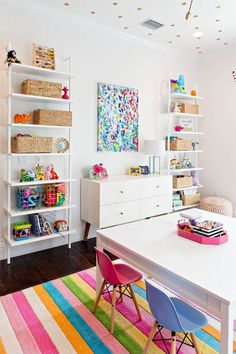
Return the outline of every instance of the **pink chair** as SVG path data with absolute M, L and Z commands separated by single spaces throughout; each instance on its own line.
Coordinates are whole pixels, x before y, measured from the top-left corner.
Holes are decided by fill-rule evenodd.
M 123 294 L 133 299 L 139 319 L 142 320 L 140 310 L 133 290 L 131 284 L 141 279 L 142 278 L 142 274 L 128 265 L 124 264 L 113 264 L 111 260 L 108 255 L 103 252 L 99 250 L 95 247 L 97 259 L 97 266 L 99 267 L 101 274 L 104 279 L 103 281 L 97 297 L 93 311 L 95 314 L 97 307 L 102 295 L 108 293 L 110 297 L 110 292 L 112 291 L 111 301 L 112 305 L 111 314 L 111 322 L 110 331 L 113 335 L 114 329 L 114 324 L 115 308 L 116 304 L 119 300 L 123 301 Z M 116 299 L 116 292 L 120 293 L 118 299 Z

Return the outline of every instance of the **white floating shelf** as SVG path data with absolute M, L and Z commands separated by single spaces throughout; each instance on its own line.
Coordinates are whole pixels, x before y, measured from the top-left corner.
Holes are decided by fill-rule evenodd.
M 63 183 L 61 182 L 67 183 L 76 181 L 76 179 L 74 178 L 63 178 L 65 179 L 49 180 L 34 181 L 26 182 L 12 181 L 8 183 L 9 185 L 13 187 L 22 186 L 39 185 L 49 184 L 56 183 Z
M 188 94 L 176 93 L 171 93 L 170 96 L 172 98 L 182 99 L 189 100 L 200 100 L 204 98 L 200 96 L 193 96 Z
M 183 172 L 187 172 L 196 171 L 203 170 L 203 168 L 199 167 L 193 167 L 195 168 L 180 169 L 169 169 L 170 172 L 176 173 Z
M 18 128 L 31 128 L 36 129 L 41 128 L 45 129 L 43 128 L 60 129 L 70 129 L 73 127 L 69 126 L 65 126 L 49 125 L 32 124 L 20 124 L 22 123 L 16 124 L 18 123 L 12 123 L 11 126 L 15 128 L 15 127 Z
M 183 206 L 173 208 L 173 211 L 179 211 L 187 209 L 193 208 L 199 205 L 197 204 L 191 204 L 193 205 Z
M 8 153 L 8 155 L 15 157 L 27 157 L 44 156 L 51 156 L 64 157 L 69 156 L 72 154 L 70 153 L 61 153 L 54 152 L 50 153 Z
M 201 153 L 204 151 L 202 150 L 175 150 L 177 151 L 171 150 L 166 150 L 166 151 L 174 154 L 177 153 Z
M 171 137 L 173 135 L 201 135 L 205 134 L 203 132 L 187 131 L 183 131 L 179 132 L 173 131 L 174 132 L 170 132 Z M 169 134 L 167 133 L 166 133 L 167 135 Z
M 6 211 L 11 217 L 15 217 L 20 216 L 33 214 L 38 213 L 43 213 L 47 212 L 63 210 L 70 209 L 76 207 L 76 205 L 68 204 L 64 204 L 63 206 L 47 207 L 43 207 L 38 209 L 26 210 L 21 210 L 15 207 L 11 208 L 11 210 L 10 211 L 6 210 Z
M 11 66 L 11 71 L 15 73 L 19 73 L 31 75 L 35 75 L 43 77 L 52 78 L 68 79 L 74 77 L 75 77 L 75 75 L 68 72 L 61 72 L 59 71 L 42 68 L 31 66 L 29 65 L 12 63 Z
M 171 112 L 170 115 L 174 117 L 176 116 L 183 117 L 199 118 L 203 118 L 205 116 L 201 114 L 197 114 L 183 113 Z
M 15 100 L 25 101 L 29 101 L 36 102 L 34 101 L 44 102 L 48 102 L 54 104 L 70 104 L 76 102 L 72 100 L 68 100 L 60 98 L 45 97 L 41 96 L 30 95 L 18 93 L 12 93 L 10 97 Z
M 66 231 L 58 233 L 54 233 L 49 235 L 43 236 L 33 236 L 26 240 L 17 241 L 13 239 L 9 239 L 9 241 L 5 236 L 6 240 L 11 247 L 19 246 L 27 244 L 48 240 L 56 238 L 63 237 L 68 235 L 73 234 L 77 231 L 73 230 L 68 230 L 70 231 Z
M 203 188 L 203 185 L 198 185 L 200 186 L 196 186 L 181 188 L 176 188 L 178 189 L 173 188 L 173 192 L 183 191 L 188 190 L 196 189 Z

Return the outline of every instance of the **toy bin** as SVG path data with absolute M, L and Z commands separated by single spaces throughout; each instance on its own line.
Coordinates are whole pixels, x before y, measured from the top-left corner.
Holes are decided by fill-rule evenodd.
M 26 210 L 37 209 L 41 207 L 42 205 L 43 194 L 43 190 L 42 186 L 30 186 L 28 187 L 21 187 L 17 188 L 16 193 L 16 207 L 22 210 Z
M 192 146 L 192 141 L 179 138 L 176 138 L 170 142 L 170 150 L 173 151 L 191 151 L 193 149 Z
M 30 80 L 28 79 L 22 82 L 22 93 L 27 95 L 31 95 L 47 97 L 58 98 L 62 98 L 62 84 L 60 83 L 51 82 L 38 80 Z
M 58 183 L 54 184 L 51 184 L 47 185 L 44 187 L 43 200 L 43 204 L 47 207 L 61 206 L 64 204 L 66 197 L 66 184 L 64 183 Z
M 16 241 L 20 241 L 28 239 L 31 237 L 31 224 L 24 221 L 20 221 L 12 225 L 13 229 L 13 236 Z
M 72 126 L 72 112 L 68 111 L 58 110 L 52 110 L 38 109 L 33 111 L 33 120 L 34 124 L 45 125 L 68 126 Z
M 192 187 L 193 183 L 192 181 L 192 177 L 191 176 L 181 175 L 176 175 L 178 176 L 173 176 L 173 188 L 176 189 Z

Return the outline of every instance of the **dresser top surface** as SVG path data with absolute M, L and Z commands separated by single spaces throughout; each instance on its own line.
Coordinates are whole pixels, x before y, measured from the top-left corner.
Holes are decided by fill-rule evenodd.
M 127 174 L 125 175 L 118 175 L 110 176 L 106 178 L 99 180 L 92 180 L 89 178 L 81 178 L 81 180 L 86 180 L 95 183 L 104 184 L 112 182 L 126 181 L 130 181 L 135 180 L 135 181 L 142 180 L 149 180 L 155 178 L 166 177 L 170 177 L 171 179 L 171 175 L 163 174 L 153 174 L 137 176 L 131 176 Z

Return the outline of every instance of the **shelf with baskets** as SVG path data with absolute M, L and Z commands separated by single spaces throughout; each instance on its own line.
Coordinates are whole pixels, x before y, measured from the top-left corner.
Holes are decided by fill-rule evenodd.
M 8 120 L 7 127 L 7 177 L 6 181 L 7 191 L 7 204 L 6 208 L 7 222 L 7 228 L 5 236 L 7 245 L 7 261 L 9 265 L 11 258 L 11 247 L 14 247 L 56 238 L 62 236 L 68 238 L 68 248 L 71 248 L 71 235 L 75 232 L 71 226 L 71 209 L 77 207 L 72 202 L 72 184 L 75 180 L 72 175 L 71 150 L 70 152 L 71 140 L 72 116 L 71 105 L 74 101 L 65 96 L 68 88 L 71 95 L 71 78 L 75 76 L 70 73 L 71 59 L 67 57 L 68 72 L 55 71 L 22 64 L 11 64 L 8 69 Z M 64 96 L 62 97 L 62 83 L 55 83 L 55 79 L 61 81 L 69 87 L 64 90 Z M 55 110 L 48 105 L 60 104 L 65 108 Z M 22 111 L 27 109 L 29 102 L 31 111 L 36 104 L 33 114 Z M 55 160 L 55 167 L 50 159 L 55 157 L 63 157 L 63 160 Z M 33 158 L 38 165 L 32 167 Z M 22 86 L 22 91 L 18 92 L 20 82 Z M 44 136 L 37 136 L 35 131 Z M 62 133 L 67 137 L 60 137 Z M 52 137 L 48 136 L 51 131 Z M 21 114 L 16 110 L 21 110 Z
M 200 199 L 199 189 L 203 187 L 199 181 L 198 172 L 203 169 L 198 163 L 199 154 L 204 152 L 201 146 L 201 138 L 205 133 L 199 129 L 199 123 L 205 117 L 199 110 L 199 104 L 204 97 L 198 96 L 194 96 L 186 93 L 183 86 L 176 89 L 182 92 L 171 92 L 175 90 L 175 88 L 172 84 L 173 80 L 169 80 L 168 85 L 168 93 L 166 98 L 167 104 L 167 117 L 166 121 L 167 129 L 165 133 L 166 143 L 167 167 L 168 174 L 173 174 L 173 211 L 185 209 L 197 206 Z

